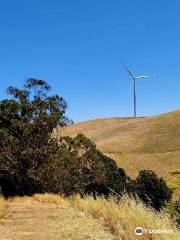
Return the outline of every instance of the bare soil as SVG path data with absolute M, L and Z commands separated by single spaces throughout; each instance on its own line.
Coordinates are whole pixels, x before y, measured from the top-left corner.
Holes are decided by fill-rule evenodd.
M 66 204 L 58 205 L 51 203 L 42 203 L 31 201 L 16 202 L 13 201 L 8 203 L 8 208 L 9 212 L 6 217 L 0 220 L 0 240 L 98 240 L 105 239 L 109 240 L 114 239 L 112 235 L 104 230 L 102 226 L 97 223 L 95 219 L 88 217 L 83 213 L 73 208 Z

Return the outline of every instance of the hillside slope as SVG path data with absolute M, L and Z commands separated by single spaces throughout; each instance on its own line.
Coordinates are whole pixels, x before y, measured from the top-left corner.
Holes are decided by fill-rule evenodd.
M 60 129 L 56 131 L 56 134 L 61 134 L 65 135 L 74 136 L 78 133 L 82 133 L 94 141 L 99 149 L 100 149 L 104 152 L 108 152 L 112 153 L 117 152 L 135 152 L 152 153 L 169 152 L 176 151 L 180 150 L 180 110 L 177 111 L 157 116 L 140 118 L 110 118 L 98 119 L 84 122 L 72 125 L 67 127 L 62 131 Z
M 92 120 L 72 125 L 65 128 L 63 130 L 59 129 L 55 129 L 55 135 L 58 136 L 63 135 L 74 136 L 80 133 L 84 134 L 96 143 L 97 147 L 98 148 L 111 157 L 116 160 L 117 164 L 125 169 L 128 175 L 134 178 L 137 176 L 139 170 L 144 169 L 150 169 L 156 172 L 160 176 L 164 177 L 168 183 L 175 191 L 174 198 L 180 197 L 180 122 L 180 110 L 152 117 L 136 118 L 109 118 Z

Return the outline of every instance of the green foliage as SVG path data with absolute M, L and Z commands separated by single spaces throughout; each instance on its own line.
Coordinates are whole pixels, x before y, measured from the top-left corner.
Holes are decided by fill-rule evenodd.
M 42 163 L 50 158 L 53 144 L 51 143 L 50 138 L 51 133 L 54 127 L 67 125 L 68 119 L 64 116 L 67 106 L 67 105 L 63 98 L 56 95 L 51 97 L 47 96 L 47 91 L 51 88 L 44 80 L 29 79 L 25 82 L 23 90 L 13 87 L 8 87 L 8 93 L 14 98 L 9 100 L 7 99 L 0 102 L 0 183 L 5 192 L 7 191 L 7 179 L 11 179 L 12 192 L 21 195 L 33 193 L 34 187 L 29 184 L 36 181 L 32 178 L 32 173 L 38 170 Z M 7 195 L 12 194 L 8 190 Z
M 172 194 L 172 190 L 169 189 L 166 183 L 163 179 L 164 178 L 158 178 L 156 174 L 152 171 L 148 170 L 141 170 L 135 182 L 135 191 L 138 196 L 142 200 L 147 204 L 153 207 L 158 210 L 159 210 L 164 206 L 171 200 Z
M 101 153 L 96 147 L 94 143 L 81 134 L 79 134 L 74 138 L 67 137 L 63 137 L 58 141 L 59 149 L 56 158 L 51 160 L 43 165 L 42 166 L 40 177 L 42 181 L 46 183 L 46 188 L 50 191 L 55 193 L 59 193 L 63 194 L 68 195 L 75 193 L 79 193 L 83 195 L 87 193 L 100 194 L 107 195 L 112 189 L 119 192 L 123 190 L 124 186 L 125 178 L 125 174 L 123 170 L 119 171 L 114 161 Z

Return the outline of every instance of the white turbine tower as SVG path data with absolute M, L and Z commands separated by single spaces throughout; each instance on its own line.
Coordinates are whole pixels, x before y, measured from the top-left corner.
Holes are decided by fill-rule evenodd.
M 135 118 L 137 114 L 135 113 L 137 113 L 136 110 L 136 80 L 138 80 L 142 78 L 146 78 L 151 77 L 154 75 L 149 75 L 135 76 L 129 68 L 122 62 L 123 67 L 124 67 L 131 77 L 132 79 L 132 81 L 130 89 L 130 91 L 133 86 L 134 103 L 134 116 Z

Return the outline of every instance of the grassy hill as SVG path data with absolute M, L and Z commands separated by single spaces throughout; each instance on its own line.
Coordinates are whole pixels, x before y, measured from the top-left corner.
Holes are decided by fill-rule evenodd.
M 116 160 L 118 165 L 124 168 L 131 177 L 135 177 L 140 169 L 151 169 L 155 171 L 166 179 L 171 187 L 176 190 L 175 192 L 175 196 L 179 195 L 180 183 L 180 110 L 156 116 L 149 117 L 129 118 L 106 118 L 87 121 L 72 125 L 67 127 L 62 130 L 56 128 L 55 135 L 63 135 L 74 136 L 81 132 L 95 142 L 98 148 Z

